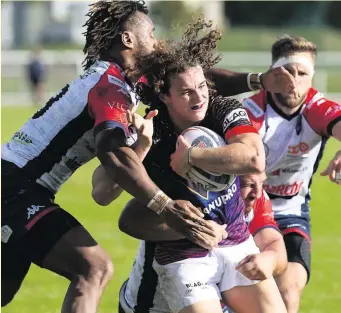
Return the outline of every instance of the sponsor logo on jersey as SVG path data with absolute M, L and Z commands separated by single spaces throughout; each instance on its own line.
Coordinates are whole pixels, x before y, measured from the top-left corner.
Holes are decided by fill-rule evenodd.
M 13 232 L 11 228 L 7 225 L 3 225 L 5 226 L 2 226 L 1 231 L 1 240 L 3 243 L 7 243 L 9 239 Z
M 231 112 L 226 116 L 223 124 L 224 132 L 234 123 L 238 121 L 238 120 L 245 119 L 249 120 L 246 110 L 242 108 L 237 108 L 239 109 L 236 109 Z
M 185 283 L 186 288 L 191 288 L 204 286 L 209 284 L 206 282 L 197 281 L 197 282 L 186 283 L 186 285 Z
M 237 186 L 234 182 L 226 191 L 226 194 L 223 195 L 216 198 L 215 200 L 208 204 L 208 206 L 203 209 L 203 212 L 207 214 L 208 214 L 213 210 L 221 207 L 224 205 L 233 197 L 237 190 Z
M 113 102 L 108 102 L 109 107 L 112 109 L 117 109 L 123 111 L 127 111 L 129 109 L 129 105 L 127 105 L 127 104 L 115 101 L 111 101 Z
M 27 145 L 32 143 L 32 139 L 26 134 L 24 132 L 18 131 L 20 132 L 17 132 L 13 135 L 12 140 L 16 141 L 17 142 L 22 144 Z
M 73 172 L 77 170 L 82 164 L 77 158 L 78 157 L 72 157 L 74 158 L 70 158 L 65 161 L 65 165 Z
M 288 146 L 288 154 L 291 155 L 297 155 L 301 153 L 306 153 L 309 149 L 309 148 L 308 144 L 304 142 L 300 142 L 298 145 Z
M 325 118 L 327 116 L 333 116 L 335 114 L 336 116 L 335 117 L 336 119 L 337 115 L 341 110 L 341 105 L 334 104 L 328 108 L 325 114 Z
M 108 79 L 109 83 L 113 84 L 117 86 L 118 86 L 123 89 L 127 89 L 126 86 L 126 84 L 120 79 L 111 75 L 108 75 Z
M 292 196 L 297 194 L 300 190 L 303 184 L 303 181 L 297 181 L 296 183 L 290 184 L 272 185 L 264 184 L 263 187 L 266 191 L 267 192 L 270 194 L 281 196 Z
M 304 167 L 300 168 L 285 168 L 281 170 L 284 173 L 295 174 L 293 173 L 303 172 L 307 170 L 309 168 L 307 167 Z
M 264 113 L 255 102 L 250 99 L 246 99 L 243 104 L 244 107 L 250 111 L 254 117 L 258 118 L 264 115 Z
M 46 206 L 37 205 L 33 205 L 28 208 L 27 209 L 27 220 L 31 218 L 33 216 L 38 212 L 40 211 L 40 209 L 45 207 Z
M 294 224 L 289 224 L 285 226 L 286 229 L 293 228 L 303 228 L 305 230 L 307 229 L 306 226 L 305 226 L 302 224 L 296 223 L 292 223 Z

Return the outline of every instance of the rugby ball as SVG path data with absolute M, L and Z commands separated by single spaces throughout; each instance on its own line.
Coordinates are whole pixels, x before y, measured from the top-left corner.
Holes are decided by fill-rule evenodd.
M 218 173 L 201 169 L 196 167 L 192 167 L 187 173 L 187 178 L 191 181 L 196 185 L 205 189 L 205 190 L 217 192 L 226 189 L 235 179 L 235 175 L 231 175 Z M 186 141 L 192 146 L 203 148 L 214 148 L 219 147 L 227 145 L 226 144 L 225 140 L 219 135 L 213 131 L 207 128 L 199 126 L 193 126 L 183 131 L 181 135 L 185 138 Z

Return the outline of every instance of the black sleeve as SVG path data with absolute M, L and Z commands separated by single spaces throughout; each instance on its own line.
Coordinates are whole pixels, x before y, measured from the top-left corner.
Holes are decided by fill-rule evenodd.
M 217 96 L 212 101 L 209 106 L 207 114 L 206 122 L 204 126 L 214 131 L 224 138 L 228 132 L 233 130 L 237 127 L 243 126 L 252 127 L 252 124 L 249 119 L 246 111 L 238 100 L 232 98 Z

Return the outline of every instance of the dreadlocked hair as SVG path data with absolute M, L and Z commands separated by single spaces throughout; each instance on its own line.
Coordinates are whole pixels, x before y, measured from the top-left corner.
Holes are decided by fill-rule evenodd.
M 89 12 L 85 15 L 89 17 L 87 21 L 83 26 L 87 28 L 83 34 L 86 38 L 86 42 L 83 51 L 86 57 L 82 64 L 85 70 L 89 68 L 93 64 L 112 47 L 116 38 L 120 31 L 123 31 L 123 27 L 130 21 L 136 12 L 141 12 L 148 15 L 148 10 L 143 0 L 121 1 L 115 0 L 113 1 L 98 1 L 90 5 Z
M 212 21 L 207 21 L 201 16 L 197 22 L 189 25 L 180 42 L 169 40 L 159 42 L 155 49 L 151 54 L 147 55 L 138 54 L 136 58 L 135 70 L 146 78 L 147 83 L 141 82 L 137 84 L 136 89 L 137 94 L 141 97 L 141 101 L 150 107 L 146 109 L 146 113 L 152 110 L 158 109 L 159 113 L 154 120 L 154 135 L 160 133 L 161 129 L 166 131 L 170 131 L 171 124 L 166 106 L 160 101 L 159 97 L 160 93 L 168 94 L 170 86 L 170 81 L 178 74 L 183 72 L 187 69 L 192 67 L 201 66 L 205 74 L 212 67 L 220 61 L 221 57 L 216 54 L 217 41 L 221 39 L 221 31 L 212 28 Z M 208 81 L 210 96 L 215 94 L 212 83 Z M 201 35 L 202 31 L 206 33 Z

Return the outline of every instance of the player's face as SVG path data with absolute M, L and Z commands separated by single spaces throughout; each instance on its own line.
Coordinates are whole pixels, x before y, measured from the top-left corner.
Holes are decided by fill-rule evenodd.
M 169 93 L 161 95 L 161 99 L 167 106 L 168 111 L 173 121 L 179 128 L 184 129 L 198 123 L 204 119 L 208 107 L 209 97 L 209 93 L 207 83 L 202 68 L 199 66 L 190 68 L 171 79 Z
M 266 178 L 266 174 L 263 172 L 262 174 L 254 175 L 248 175 L 240 176 L 241 196 L 244 201 L 246 209 L 252 208 L 256 200 L 256 199 L 260 198 L 262 194 L 263 184 Z
M 136 24 L 137 30 L 135 33 L 136 42 L 135 47 L 135 51 L 138 51 L 140 55 L 145 55 L 150 54 L 154 49 L 155 44 L 156 45 L 157 41 L 154 35 L 155 28 L 153 23 L 151 19 L 146 15 L 140 12 L 138 12 L 139 23 L 137 26 Z
M 290 108 L 295 108 L 301 105 L 304 101 L 307 95 L 308 90 L 312 85 L 313 73 L 305 65 L 297 63 L 291 63 L 283 66 L 292 74 L 296 81 L 297 89 L 298 96 L 296 98 L 294 92 L 287 94 L 275 94 L 275 96 L 280 103 L 284 106 Z M 293 55 L 306 58 L 311 64 L 312 68 L 314 67 L 314 63 L 313 56 L 309 53 L 304 52 L 300 53 L 297 53 Z

